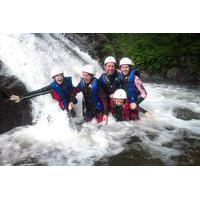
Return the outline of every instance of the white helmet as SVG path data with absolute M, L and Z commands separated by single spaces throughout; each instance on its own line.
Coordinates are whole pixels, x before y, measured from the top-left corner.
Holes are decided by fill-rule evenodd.
M 56 67 L 52 69 L 51 72 L 51 76 L 52 78 L 57 75 L 60 74 L 64 74 L 63 70 L 59 67 Z
M 105 65 L 110 62 L 113 63 L 117 64 L 116 63 L 116 61 L 114 57 L 113 56 L 109 56 L 105 59 L 104 64 Z
M 124 59 L 123 57 L 120 61 L 119 66 L 124 65 L 133 65 L 132 60 L 126 57 Z
M 125 90 L 121 89 L 117 89 L 114 93 L 113 98 L 118 99 L 127 99 L 127 92 L 126 94 Z
M 82 68 L 82 72 L 85 72 L 90 74 L 95 75 L 95 69 L 93 65 L 88 64 L 86 65 Z

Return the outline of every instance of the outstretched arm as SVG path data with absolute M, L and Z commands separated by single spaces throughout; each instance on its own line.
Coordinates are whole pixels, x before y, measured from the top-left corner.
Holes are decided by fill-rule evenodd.
M 15 102 L 16 103 L 20 102 L 21 101 L 26 99 L 30 99 L 34 97 L 47 94 L 51 92 L 52 92 L 52 90 L 50 86 L 45 86 L 47 87 L 44 87 L 40 89 L 27 93 L 21 97 L 16 95 L 12 95 L 10 96 L 10 100 Z

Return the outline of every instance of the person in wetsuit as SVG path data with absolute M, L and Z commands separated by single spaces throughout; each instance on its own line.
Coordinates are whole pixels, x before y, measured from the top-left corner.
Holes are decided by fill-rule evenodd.
M 88 64 L 83 67 L 82 72 L 82 78 L 75 89 L 74 89 L 71 97 L 71 101 L 68 108 L 69 110 L 73 109 L 74 106 L 73 101 L 76 96 L 79 92 L 82 92 L 84 101 L 83 111 L 84 121 L 88 122 L 92 120 L 94 118 L 96 118 L 97 122 L 99 123 L 103 121 L 108 122 L 108 103 L 103 89 L 100 84 L 98 80 L 95 76 L 95 69 L 93 65 Z
M 117 122 L 118 121 L 128 121 L 135 120 L 133 121 L 139 120 L 139 117 L 137 108 L 133 110 L 131 108 L 129 101 L 127 99 L 127 94 L 124 89 L 119 89 L 114 92 L 113 96 L 110 101 L 110 111 Z
M 108 100 L 108 102 L 111 97 L 112 99 L 112 96 L 116 89 L 119 89 L 121 86 L 120 77 L 120 73 L 117 71 L 116 66 L 116 61 L 114 57 L 110 56 L 109 56 L 105 59 L 104 64 L 104 71 L 100 77 L 99 76 L 99 81 L 101 85 L 104 90 L 105 93 Z
M 119 63 L 119 67 L 121 72 L 120 80 L 121 82 L 121 88 L 125 90 L 127 93 L 128 100 L 130 104 L 132 110 L 138 108 L 139 111 L 145 114 L 145 116 L 150 117 L 151 115 L 144 109 L 138 106 L 147 96 L 147 93 L 139 76 L 137 71 L 132 68 L 133 67 L 133 63 L 131 59 L 124 57 L 126 58 L 122 58 Z
M 71 95 L 71 94 L 73 90 L 72 78 L 70 77 L 64 77 L 64 73 L 62 69 L 58 67 L 56 67 L 52 69 L 51 73 L 51 77 L 52 77 L 54 81 L 48 86 L 41 88 L 41 89 L 26 93 L 25 95 L 21 97 L 16 95 L 12 95 L 10 96 L 10 100 L 15 102 L 17 103 L 21 101 L 21 100 L 30 99 L 34 97 L 50 93 L 55 100 L 58 101 L 59 105 L 62 110 L 66 110 L 68 113 L 68 106 Z M 67 114 L 70 114 L 70 116 L 75 117 L 76 113 L 72 110 Z M 75 97 L 73 103 L 75 104 L 77 103 L 77 99 Z

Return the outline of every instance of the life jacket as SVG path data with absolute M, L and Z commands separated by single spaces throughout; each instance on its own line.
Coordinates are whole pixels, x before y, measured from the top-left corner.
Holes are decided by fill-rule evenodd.
M 98 86 L 99 83 L 97 79 L 95 78 L 94 77 L 92 81 L 88 86 L 89 88 L 87 89 L 90 89 L 90 93 L 89 97 L 86 91 L 87 87 L 87 86 L 84 81 L 84 79 L 81 80 L 80 84 L 80 88 L 83 94 L 86 104 L 86 106 L 91 103 L 92 105 L 89 106 L 93 106 L 95 108 L 95 112 L 98 111 L 103 111 L 104 109 L 103 103 L 102 103 L 99 95 Z
M 130 103 L 127 101 L 125 102 L 123 106 L 117 106 L 114 101 L 114 99 L 111 99 L 110 102 L 110 111 L 117 121 L 126 121 L 135 120 L 139 120 L 139 116 L 138 111 L 136 108 L 133 112 L 130 108 Z
M 111 77 L 110 77 L 105 73 L 103 73 L 99 79 L 99 80 L 101 83 L 104 89 L 107 96 L 108 96 L 113 93 L 115 92 L 115 90 L 120 88 L 121 86 L 121 74 L 117 71 L 116 71 L 112 78 L 114 79 L 112 80 L 111 81 Z
M 127 77 L 123 77 L 123 76 L 121 73 L 120 77 L 122 89 L 124 89 L 127 93 L 128 99 L 130 103 L 132 103 L 136 102 L 137 98 L 138 98 L 139 92 L 136 88 L 135 83 L 135 70 L 132 70 L 129 76 Z
M 69 103 L 69 99 L 73 88 L 72 81 L 71 77 L 64 77 L 64 79 L 63 84 L 60 85 L 57 83 L 55 81 L 50 84 L 50 86 L 53 90 L 53 98 L 59 102 L 59 105 L 63 110 L 67 108 Z

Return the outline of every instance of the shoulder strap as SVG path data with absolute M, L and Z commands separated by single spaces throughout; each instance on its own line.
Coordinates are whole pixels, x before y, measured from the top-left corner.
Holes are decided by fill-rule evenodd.
M 103 75 L 103 79 L 105 84 L 110 84 L 110 81 L 105 72 Z
M 134 81 L 135 77 L 135 70 L 132 70 L 129 76 L 129 80 L 128 78 L 129 81 Z

